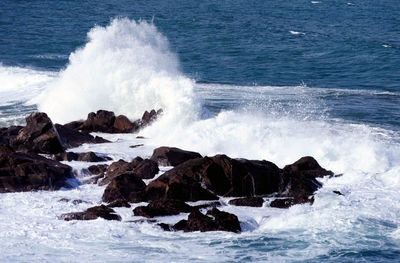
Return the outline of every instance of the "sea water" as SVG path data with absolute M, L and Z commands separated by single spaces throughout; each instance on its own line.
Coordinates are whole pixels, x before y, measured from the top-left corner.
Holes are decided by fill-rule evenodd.
M 74 188 L 51 192 L 9 193 L 0 195 L 0 262 L 292 262 L 374 262 L 397 261 L 400 257 L 400 57 L 400 6 L 395 0 L 377 4 L 373 1 L 220 1 L 141 1 L 29 2 L 4 0 L 0 5 L 0 127 L 23 123 L 28 113 L 38 110 L 46 112 L 54 122 L 62 123 L 85 118 L 89 112 L 104 109 L 136 119 L 146 110 L 162 108 L 165 112 L 158 121 L 138 134 L 120 135 L 99 134 L 114 143 L 85 145 L 70 150 L 78 152 L 92 151 L 128 161 L 137 156 L 149 157 L 155 147 L 166 145 L 196 151 L 208 156 L 223 153 L 232 157 L 269 160 L 281 167 L 307 155 L 314 156 L 322 166 L 343 176 L 320 181 L 325 185 L 316 193 L 314 205 L 297 205 L 284 210 L 269 207 L 267 199 L 262 208 L 224 206 L 220 209 L 239 215 L 243 232 L 239 234 L 217 232 L 201 233 L 165 232 L 153 224 L 128 222 L 137 219 L 129 208 L 115 208 L 123 222 L 111 222 L 100 219 L 92 221 L 62 221 L 57 218 L 62 213 L 78 211 L 100 204 L 104 187 L 74 184 Z M 88 178 L 83 171 L 90 164 L 81 162 L 68 162 L 75 170 L 79 182 Z M 158 218 L 159 222 L 174 223 L 188 216 L 183 214 L 175 217 Z M 58 202 L 60 198 L 81 199 L 84 203 Z M 333 190 L 340 191 L 344 196 L 334 195 Z M 128 147 L 137 144 L 145 144 L 137 148 Z M 160 174 L 170 168 L 162 167 Z M 139 134 L 147 139 L 137 139 Z

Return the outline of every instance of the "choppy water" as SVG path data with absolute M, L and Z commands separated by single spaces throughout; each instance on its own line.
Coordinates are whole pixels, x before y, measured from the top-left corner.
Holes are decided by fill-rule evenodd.
M 62 222 L 56 219 L 60 213 L 80 210 L 100 202 L 102 189 L 94 186 L 82 186 L 70 191 L 6 194 L 0 195 L 0 240 L 7 245 L 0 248 L 0 261 L 42 261 L 192 262 L 286 262 L 290 261 L 311 262 L 370 262 L 397 261 L 400 256 L 399 242 L 400 188 L 400 6 L 396 1 L 375 2 L 371 1 L 220 1 L 161 1 L 85 1 L 29 2 L 4 0 L 0 5 L 0 126 L 21 123 L 28 113 L 37 109 L 47 112 L 54 121 L 63 122 L 83 118 L 92 110 L 107 109 L 136 118 L 150 108 L 164 108 L 165 114 L 162 119 L 141 133 L 148 138 L 143 149 L 130 149 L 129 145 L 135 144 L 135 135 L 111 135 L 116 144 L 83 146 L 75 151 L 94 150 L 118 158 L 131 159 L 137 155 L 149 156 L 153 148 L 162 145 L 176 146 L 210 155 L 224 153 L 236 157 L 271 160 L 281 167 L 305 155 L 313 155 L 323 166 L 344 176 L 324 181 L 324 187 L 316 194 L 314 206 L 300 205 L 284 211 L 267 207 L 247 209 L 227 206 L 223 209 L 237 214 L 245 231 L 240 235 L 225 233 L 166 233 L 148 224 L 138 225 L 125 222 Z M 56 202 L 62 197 L 86 199 L 90 204 L 75 205 Z M 124 221 L 134 220 L 131 209 L 119 209 Z M 71 163 L 78 170 L 88 165 L 82 163 Z M 334 195 L 331 190 L 340 190 L 345 196 Z

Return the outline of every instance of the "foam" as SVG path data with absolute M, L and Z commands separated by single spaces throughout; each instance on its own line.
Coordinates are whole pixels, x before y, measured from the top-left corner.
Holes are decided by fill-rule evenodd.
M 47 112 L 53 120 L 60 123 L 85 118 L 89 112 L 104 109 L 113 111 L 117 114 L 124 114 L 133 119 L 140 117 L 145 110 L 163 108 L 167 118 L 181 118 L 183 112 L 198 113 L 196 100 L 194 99 L 193 88 L 194 82 L 180 73 L 178 60 L 175 55 L 170 51 L 167 39 L 159 32 L 153 24 L 143 21 L 137 22 L 124 18 L 112 20 L 109 26 L 105 27 L 95 26 L 88 34 L 88 44 L 72 53 L 69 58 L 69 63 L 65 70 L 61 72 L 59 77 L 48 89 L 30 103 L 37 103 L 39 110 Z M 183 115 L 189 117 L 188 113 Z

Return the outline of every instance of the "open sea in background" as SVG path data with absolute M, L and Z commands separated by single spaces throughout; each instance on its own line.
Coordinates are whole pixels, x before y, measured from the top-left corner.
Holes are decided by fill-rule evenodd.
M 163 108 L 166 116 L 142 133 L 150 139 L 144 150 L 138 152 L 115 147 L 92 146 L 94 150 L 108 154 L 112 157 L 130 159 L 137 155 L 148 156 L 154 147 L 166 145 L 197 151 L 204 155 L 224 153 L 230 156 L 274 161 L 280 168 L 306 155 L 313 155 L 322 166 L 337 173 L 343 173 L 342 177 L 322 180 L 324 187 L 316 193 L 314 206 L 298 205 L 284 211 L 268 207 L 245 209 L 229 206 L 225 209 L 238 215 L 244 229 L 243 234 L 219 233 L 166 233 L 150 224 L 136 225 L 122 222 L 61 222 L 56 216 L 67 211 L 57 200 L 62 197 L 85 198 L 93 203 L 99 203 L 102 189 L 85 185 L 69 191 L 0 194 L 0 262 L 322 262 L 396 262 L 400 259 L 400 2 L 395 0 L 378 1 L 360 0 L 192 1 L 125 1 L 25 1 L 1 0 L 0 5 L 0 127 L 24 123 L 24 119 L 31 111 L 44 110 L 54 121 L 63 123 L 86 117 L 89 112 L 104 108 L 134 119 L 140 117 L 144 110 Z M 110 137 L 123 145 L 134 142 L 135 136 Z M 131 220 L 131 210 L 120 211 L 124 220 Z M 345 196 L 334 195 L 332 190 L 340 190 Z M 78 207 L 67 207 L 73 212 Z

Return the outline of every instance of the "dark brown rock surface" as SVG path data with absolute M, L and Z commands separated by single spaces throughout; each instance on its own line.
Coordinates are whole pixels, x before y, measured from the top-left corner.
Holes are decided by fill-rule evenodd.
M 153 152 L 152 156 L 150 159 L 157 162 L 159 165 L 164 166 L 176 166 L 182 163 L 191 159 L 200 158 L 202 157 L 199 153 L 188 151 L 173 147 L 167 147 L 163 146 L 163 147 L 156 148 Z

